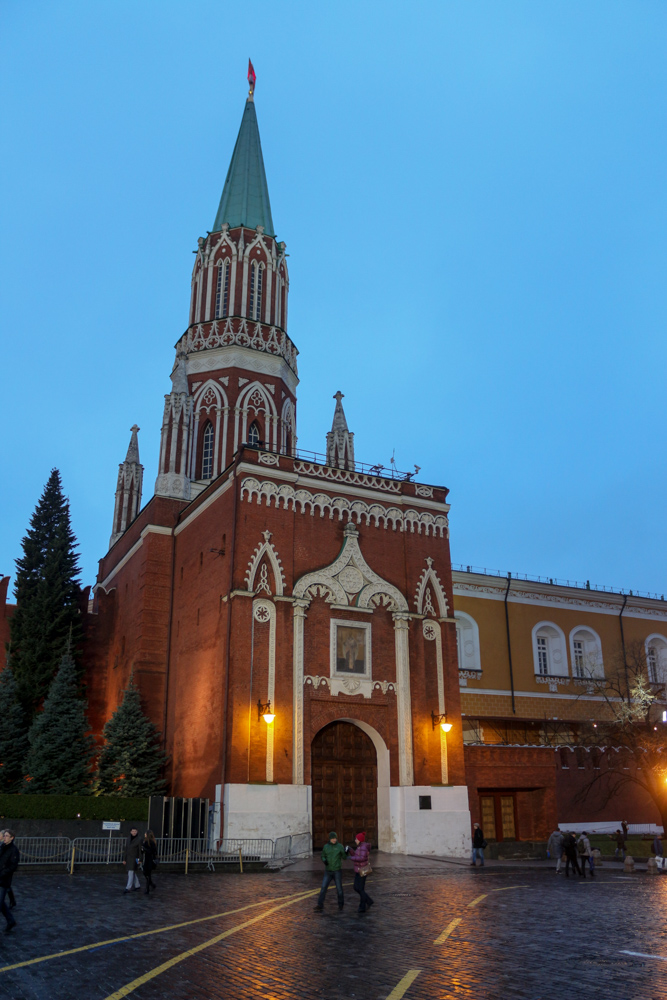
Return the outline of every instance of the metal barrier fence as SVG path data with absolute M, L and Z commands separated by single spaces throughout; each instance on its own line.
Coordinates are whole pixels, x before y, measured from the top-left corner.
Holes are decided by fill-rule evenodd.
M 16 842 L 21 855 L 21 864 L 26 865 L 62 863 L 68 864 L 70 860 L 72 843 L 69 837 L 17 837 Z
M 310 854 L 310 833 L 279 838 L 275 841 L 261 838 L 238 838 L 221 840 L 212 845 L 209 840 L 157 838 L 158 858 L 161 864 L 184 864 L 186 872 L 190 863 L 205 863 L 212 869 L 216 863 L 271 862 L 275 860 L 282 864 Z M 65 837 L 17 837 L 16 842 L 21 854 L 21 865 L 65 864 L 71 872 L 76 864 L 117 864 L 123 862 L 127 843 L 126 837 L 89 837 L 72 839 Z

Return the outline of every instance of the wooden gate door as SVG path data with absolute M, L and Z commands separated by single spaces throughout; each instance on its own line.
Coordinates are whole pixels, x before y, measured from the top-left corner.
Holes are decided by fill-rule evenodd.
M 329 831 L 336 830 L 340 842 L 352 845 L 356 832 L 366 831 L 367 840 L 372 846 L 377 847 L 377 758 L 373 741 L 358 727 L 348 722 L 333 722 L 317 734 L 312 744 L 312 772 L 313 848 L 321 848 L 327 841 Z

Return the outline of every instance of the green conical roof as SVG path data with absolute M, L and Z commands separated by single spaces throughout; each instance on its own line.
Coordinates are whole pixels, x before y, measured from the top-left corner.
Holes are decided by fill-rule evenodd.
M 242 226 L 253 229 L 261 225 L 267 235 L 275 236 L 254 101 L 248 98 L 245 109 L 212 231 L 219 231 L 225 222 L 232 228 Z

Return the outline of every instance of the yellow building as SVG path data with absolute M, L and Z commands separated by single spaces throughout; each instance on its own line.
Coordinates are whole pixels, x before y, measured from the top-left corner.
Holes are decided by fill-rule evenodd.
M 608 706 L 605 688 L 626 659 L 643 658 L 656 691 L 667 673 L 667 603 L 661 595 L 626 594 L 569 582 L 502 576 L 468 567 L 454 570 L 453 577 L 466 768 L 473 818 L 481 821 L 488 839 L 541 839 L 554 822 L 601 820 L 602 804 L 596 803 L 594 817 L 575 798 L 577 777 L 580 785 L 591 759 L 562 748 L 576 739 L 579 726 L 604 719 Z M 657 814 L 648 800 L 638 795 L 607 804 L 605 818 L 620 822 L 620 812 L 634 811 L 630 822 L 655 822 Z

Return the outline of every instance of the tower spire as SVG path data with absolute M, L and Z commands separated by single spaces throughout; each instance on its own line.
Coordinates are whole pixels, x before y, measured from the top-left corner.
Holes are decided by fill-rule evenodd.
M 248 79 L 250 88 L 237 138 L 212 231 L 218 233 L 226 222 L 230 229 L 242 226 L 254 230 L 261 225 L 266 236 L 275 236 L 254 100 L 256 73 L 249 61 Z
M 332 397 L 337 401 L 332 424 L 332 430 L 327 434 L 326 443 L 326 465 L 351 470 L 355 469 L 353 433 L 349 432 L 347 423 L 342 404 L 343 394 L 339 391 Z
M 110 549 L 136 517 L 141 507 L 143 468 L 139 460 L 138 433 L 140 428 L 135 424 L 131 429 L 131 437 L 126 456 L 125 461 L 119 465 L 112 532 L 110 539 Z

